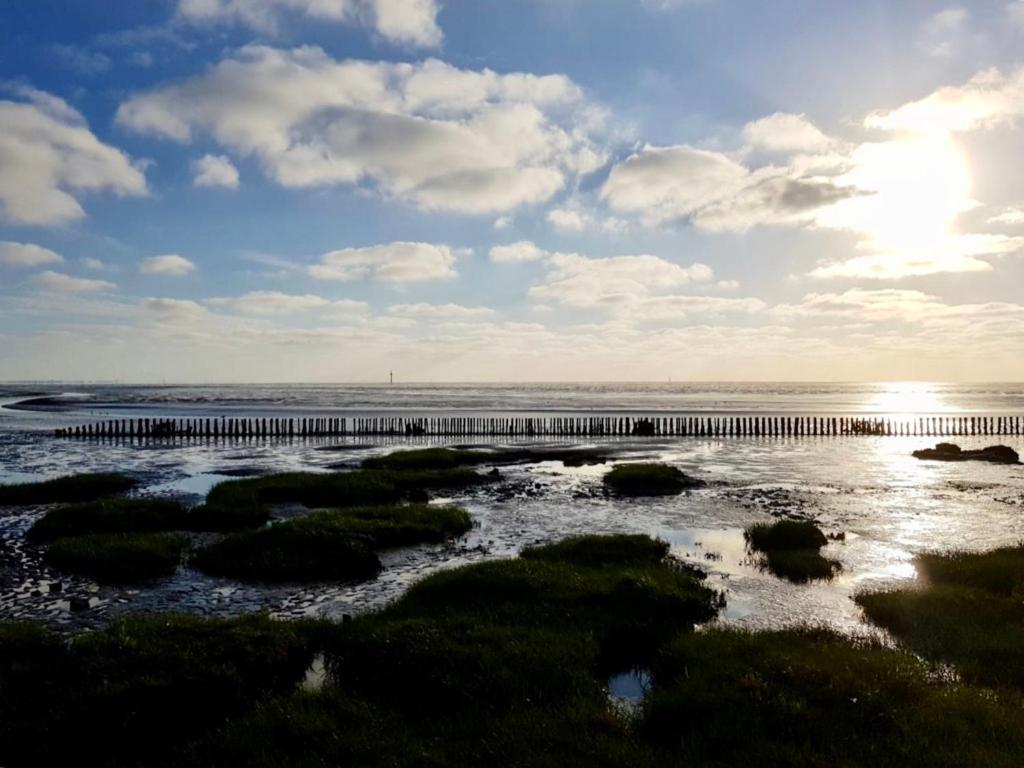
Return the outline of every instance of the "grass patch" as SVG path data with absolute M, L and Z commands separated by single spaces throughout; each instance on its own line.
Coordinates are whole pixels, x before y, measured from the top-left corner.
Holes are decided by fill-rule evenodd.
M 965 765 L 1012 766 L 1024 760 L 1024 710 L 1012 702 L 1000 702 L 980 690 L 937 682 L 925 665 L 910 656 L 869 641 L 849 639 L 823 630 L 800 630 L 765 633 L 715 630 L 678 637 L 654 665 L 654 687 L 646 702 L 640 731 L 675 754 L 674 764 L 786 766 L 961 766 Z
M 385 548 L 405 546 L 423 543 L 436 543 L 462 534 L 472 529 L 472 521 L 468 513 L 459 507 L 422 504 L 412 504 L 402 506 L 364 507 L 316 512 L 283 524 L 303 528 L 324 529 L 348 535 L 366 542 L 373 548 Z
M 771 524 L 757 524 L 749 527 L 743 532 L 750 549 L 763 555 L 762 564 L 772 574 L 796 583 L 804 583 L 815 580 L 827 580 L 833 578 L 841 569 L 841 563 L 821 555 L 819 550 L 828 543 L 828 539 L 818 526 L 811 522 L 782 520 Z
M 0 680 L 4 694 L 0 699 L 0 760 L 6 765 L 182 765 L 170 756 L 185 744 L 250 708 L 255 700 L 291 691 L 309 664 L 323 630 L 320 625 L 304 622 L 278 622 L 258 615 L 229 620 L 211 620 L 195 617 L 165 615 L 121 618 L 102 631 L 81 635 L 67 645 L 57 636 L 42 629 L 0 623 Z
M 62 506 L 48 512 L 29 529 L 26 537 L 33 542 L 46 542 L 66 537 L 98 533 L 126 533 L 180 530 L 187 528 L 187 517 L 184 508 L 176 502 L 162 500 L 113 498 Z
M 703 481 L 690 477 L 677 468 L 663 464 L 646 463 L 648 464 L 628 464 L 618 465 L 604 475 L 603 482 L 606 487 L 617 494 L 627 496 L 653 496 L 678 494 L 685 490 L 704 486 Z
M 88 473 L 67 476 L 35 483 L 0 485 L 0 505 L 22 505 L 90 501 L 127 492 L 136 486 L 137 481 L 130 477 L 115 473 Z
M 207 574 L 232 578 L 249 582 L 278 583 L 323 582 L 331 581 L 346 582 L 373 578 L 381 570 L 381 564 L 368 544 L 345 531 L 335 530 L 328 526 L 298 525 L 293 522 L 285 522 L 258 531 L 234 534 L 197 552 L 191 561 L 193 565 Z
M 577 565 L 591 567 L 635 565 L 654 566 L 665 560 L 669 551 L 669 543 L 642 535 L 626 535 L 610 536 L 586 535 L 566 539 L 548 545 L 525 548 L 520 556 L 527 560 L 570 563 Z
M 952 664 L 965 680 L 987 685 L 1024 690 L 1024 604 L 1020 601 L 1024 587 L 1024 547 L 1013 547 L 977 554 L 921 555 L 914 561 L 925 583 L 920 587 L 861 594 L 856 599 L 871 620 L 889 630 L 915 651 L 932 660 Z
M 559 460 L 569 466 L 580 466 L 584 464 L 604 463 L 607 459 L 607 454 L 591 449 L 533 448 L 516 448 L 492 450 L 445 448 L 428 448 L 397 451 L 383 456 L 366 459 L 362 464 L 366 469 L 413 470 L 433 470 L 482 465 L 501 465 Z
M 146 533 L 142 534 L 96 534 L 59 539 L 48 546 L 44 554 L 47 563 L 60 570 L 85 576 L 107 583 L 133 583 L 149 581 L 174 575 L 187 541 L 182 537 L 165 533 Z

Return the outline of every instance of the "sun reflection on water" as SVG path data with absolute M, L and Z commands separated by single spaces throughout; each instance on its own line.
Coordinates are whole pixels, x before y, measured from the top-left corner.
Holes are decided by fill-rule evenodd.
M 940 385 L 927 382 L 892 382 L 877 385 L 877 389 L 871 395 L 865 407 L 870 412 L 890 415 L 895 418 L 907 418 L 920 415 L 941 414 L 949 414 L 952 410 L 940 390 Z

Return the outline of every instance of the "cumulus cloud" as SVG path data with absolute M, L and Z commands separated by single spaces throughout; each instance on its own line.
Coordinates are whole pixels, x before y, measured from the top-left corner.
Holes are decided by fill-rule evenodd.
M 207 315 L 207 309 L 195 301 L 169 298 L 147 298 L 141 303 L 144 311 L 164 317 L 188 319 Z
M 78 198 L 83 193 L 105 190 L 121 195 L 144 195 L 147 191 L 144 175 L 124 153 L 100 141 L 91 131 L 82 116 L 64 101 L 50 94 L 24 87 L 17 87 L 11 91 L 18 100 L 0 100 L 0 209 L 0 220 L 19 225 L 49 225 L 66 223 L 83 218 L 85 214 Z
M 403 283 L 451 279 L 457 276 L 455 266 L 459 252 L 448 246 L 414 242 L 396 242 L 389 244 L 360 248 L 351 248 L 333 251 L 322 255 L 320 264 L 309 267 L 309 274 L 318 279 L 346 281 L 368 279 L 386 283 Z
M 803 154 L 827 151 L 835 142 L 801 114 L 776 113 L 747 124 L 743 130 L 743 138 L 748 147 L 773 153 L 786 154 Z
M 202 75 L 141 94 L 120 105 L 117 122 L 136 131 L 188 143 L 198 134 L 208 134 L 233 154 L 256 157 L 269 176 L 286 187 L 370 184 L 382 194 L 428 209 L 482 214 L 506 212 L 523 205 L 545 201 L 564 186 L 568 177 L 594 170 L 605 161 L 585 132 L 593 113 L 578 87 L 566 77 L 463 70 L 433 59 L 416 64 L 333 59 L 318 48 L 306 47 L 288 51 L 249 45 Z
M 0 241 L 0 265 L 15 267 L 34 267 L 49 264 L 62 263 L 64 260 L 62 256 L 53 251 L 34 244 L 5 241 Z
M 585 229 L 587 222 L 585 215 L 581 211 L 568 208 L 553 208 L 546 216 L 547 221 L 556 229 L 563 232 L 581 232 Z
M 617 306 L 694 283 L 706 283 L 714 278 L 710 267 L 699 263 L 684 267 L 652 255 L 634 255 L 603 258 L 590 258 L 576 254 L 556 253 L 549 258 L 550 271 L 543 284 L 532 287 L 529 292 L 530 298 L 577 308 L 600 308 L 613 309 Z
M 541 249 L 530 241 L 523 241 L 492 247 L 489 254 L 491 261 L 495 263 L 517 263 L 539 261 L 547 257 L 547 252 Z
M 668 147 L 647 146 L 613 168 L 601 191 L 601 197 L 617 212 L 638 215 L 650 225 L 675 220 L 690 220 L 696 227 L 712 231 L 745 230 L 760 224 L 789 224 L 812 221 L 817 210 L 858 193 L 856 189 L 837 185 L 832 178 L 802 175 L 800 168 L 767 166 L 753 171 L 723 153 L 680 145 Z M 779 136 L 774 146 L 787 146 L 787 140 Z M 764 130 L 758 140 L 771 142 L 768 132 Z
M 390 306 L 387 310 L 389 314 L 409 318 L 431 320 L 468 320 L 487 317 L 495 314 L 493 309 L 486 307 L 468 307 L 452 303 L 444 304 L 414 303 L 416 304 L 403 304 Z
M 179 17 L 193 24 L 239 24 L 267 33 L 275 32 L 283 15 L 290 13 L 319 21 L 364 25 L 372 28 L 382 37 L 393 42 L 436 48 L 442 41 L 443 36 L 436 20 L 439 10 L 437 0 L 180 0 L 178 8 Z
M 223 187 L 233 189 L 237 189 L 239 185 L 239 174 L 237 169 L 227 156 L 207 154 L 197 161 L 194 166 L 194 185 L 201 187 Z
M 997 126 L 1024 114 L 1024 67 L 1010 74 L 1003 74 L 999 69 L 990 69 L 978 73 L 963 85 L 940 88 L 922 99 L 910 102 L 890 111 L 879 111 L 868 116 L 864 122 L 867 127 L 892 131 L 933 132 L 961 132 Z
M 195 264 L 188 259 L 176 254 L 167 254 L 150 257 L 143 260 L 139 270 L 145 274 L 168 276 L 183 276 L 193 272 L 196 268 Z
M 35 276 L 35 282 L 43 290 L 54 293 L 85 293 L 114 290 L 116 286 L 111 282 L 99 280 L 74 277 L 63 273 L 47 270 Z
M 238 297 L 228 298 L 216 298 L 207 300 L 207 304 L 223 307 L 242 314 L 261 315 L 283 315 L 300 313 L 331 306 L 332 302 L 320 296 L 309 294 L 289 294 L 273 291 L 254 291 Z

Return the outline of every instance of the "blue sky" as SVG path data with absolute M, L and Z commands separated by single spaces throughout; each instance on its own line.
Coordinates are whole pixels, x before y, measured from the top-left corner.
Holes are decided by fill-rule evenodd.
M 375 381 L 393 369 L 404 380 L 765 379 L 1015 379 L 1023 377 L 1024 182 L 1019 175 L 1024 104 L 1024 0 L 972 3 L 691 0 L 168 0 L 141 2 L 11 0 L 0 15 L 0 379 L 236 381 Z

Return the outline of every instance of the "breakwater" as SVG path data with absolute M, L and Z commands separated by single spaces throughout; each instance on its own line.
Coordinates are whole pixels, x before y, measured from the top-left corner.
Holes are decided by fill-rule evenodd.
M 624 416 L 604 415 L 598 416 L 490 417 L 446 416 L 416 417 L 341 417 L 134 419 L 109 420 L 54 430 L 57 438 L 180 438 L 184 437 L 247 438 L 346 436 L 543 437 L 771 437 L 834 436 L 920 436 L 935 437 L 1020 435 L 1024 424 L 1022 417 L 1000 416 L 934 416 L 897 419 L 878 416 Z

